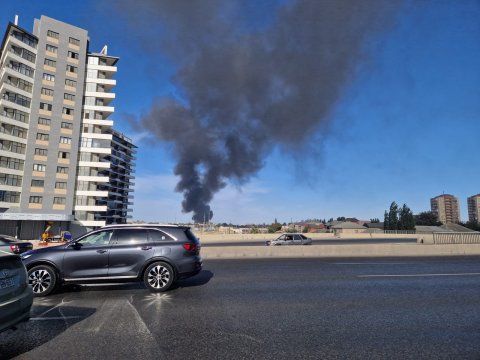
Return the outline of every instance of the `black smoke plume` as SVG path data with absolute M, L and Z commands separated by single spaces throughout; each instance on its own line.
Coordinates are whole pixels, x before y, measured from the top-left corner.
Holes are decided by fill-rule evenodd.
M 183 212 L 193 212 L 193 221 L 200 222 L 211 219 L 213 215 L 209 205 L 215 193 L 225 187 L 228 180 L 243 183 L 262 168 L 266 155 L 276 146 L 283 146 L 290 151 L 295 151 L 297 145 L 309 140 L 311 135 L 321 131 L 344 88 L 353 78 L 358 64 L 365 60 L 367 41 L 390 25 L 398 3 L 391 0 L 301 0 L 295 1 L 157 0 L 132 1 L 125 0 L 115 3 L 123 12 L 149 55 L 155 54 L 168 57 L 176 66 L 176 73 L 172 80 L 179 92 L 176 97 L 158 99 L 140 121 L 141 125 L 159 139 L 172 143 L 177 161 L 174 172 L 181 178 L 175 190 L 184 194 Z

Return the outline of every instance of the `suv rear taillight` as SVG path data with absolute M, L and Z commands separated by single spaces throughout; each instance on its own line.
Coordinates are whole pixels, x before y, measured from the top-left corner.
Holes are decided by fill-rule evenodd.
M 181 245 L 183 245 L 184 249 L 191 253 L 196 253 L 198 250 L 198 246 L 196 244 L 192 243 L 185 243 Z
M 17 254 L 19 253 L 19 249 L 18 245 L 10 245 L 10 248 L 13 253 Z

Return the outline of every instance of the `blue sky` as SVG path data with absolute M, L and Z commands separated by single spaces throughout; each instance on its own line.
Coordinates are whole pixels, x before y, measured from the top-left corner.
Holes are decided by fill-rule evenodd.
M 401 8 L 391 26 L 367 45 L 368 61 L 359 62 L 357 70 L 332 111 L 330 125 L 309 139 L 308 152 L 292 155 L 284 148 L 273 146 L 260 171 L 243 184 L 232 183 L 216 194 L 211 204 L 214 212 L 213 222 L 250 223 L 271 223 L 276 217 L 281 223 L 309 218 L 356 217 L 362 219 L 381 218 L 391 202 L 405 203 L 416 213 L 430 209 L 430 198 L 443 193 L 451 193 L 460 199 L 462 220 L 468 217 L 466 202 L 468 196 L 480 193 L 479 141 L 480 123 L 480 1 L 414 1 L 415 6 Z M 0 22 L 4 28 L 18 13 L 20 26 L 32 31 L 33 20 L 43 14 L 88 30 L 91 40 L 90 49 L 97 52 L 107 43 L 110 55 L 119 56 L 114 120 L 117 128 L 133 138 L 139 145 L 133 218 L 151 221 L 172 222 L 190 221 L 192 215 L 181 212 L 182 195 L 174 191 L 177 180 L 173 173 L 175 158 L 170 145 L 150 141 L 130 127 L 125 115 L 147 113 L 155 97 L 181 92 L 170 80 L 175 71 L 175 59 L 145 56 L 138 39 L 141 35 L 127 30 L 124 22 L 95 1 L 72 2 L 41 0 L 21 1 L 1 3 Z M 270 19 L 255 14 L 252 18 L 253 26 L 268 26 Z M 270 0 L 266 6 L 274 6 Z

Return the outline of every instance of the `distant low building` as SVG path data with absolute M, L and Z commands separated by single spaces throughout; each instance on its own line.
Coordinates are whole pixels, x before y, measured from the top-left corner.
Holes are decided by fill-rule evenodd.
M 371 222 L 366 222 L 362 225 L 370 229 L 378 229 L 383 231 L 384 229 L 384 223 L 382 222 L 373 223 Z
M 350 222 L 342 222 L 342 223 L 334 225 L 330 228 L 334 231 L 334 235 L 347 234 L 368 233 L 369 232 L 367 228 L 362 225 L 356 223 Z

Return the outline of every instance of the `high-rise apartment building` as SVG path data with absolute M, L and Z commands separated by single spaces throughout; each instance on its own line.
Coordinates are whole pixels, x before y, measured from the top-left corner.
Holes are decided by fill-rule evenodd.
M 99 54 L 89 52 L 89 38 L 86 30 L 43 16 L 35 21 L 32 34 L 12 22 L 8 25 L 0 50 L 0 217 L 3 233 L 14 233 L 24 238 L 38 238 L 47 221 L 54 221 L 65 231 L 74 220 L 88 228 L 114 223 L 125 223 L 130 211 L 135 148 L 131 140 L 114 130 L 110 117 L 115 111 L 111 103 L 115 98 L 114 92 L 117 57 L 108 56 L 106 45 Z
M 480 194 L 479 194 L 468 197 L 467 201 L 468 205 L 468 211 L 469 221 L 472 222 L 479 222 L 480 220 Z
M 459 210 L 458 199 L 452 195 L 447 194 L 443 194 L 431 199 L 431 211 L 437 216 L 438 220 L 444 224 L 453 223 L 458 223 L 460 220 L 460 214 Z

